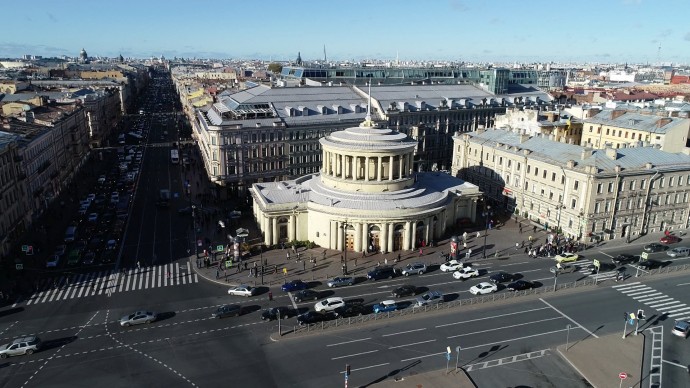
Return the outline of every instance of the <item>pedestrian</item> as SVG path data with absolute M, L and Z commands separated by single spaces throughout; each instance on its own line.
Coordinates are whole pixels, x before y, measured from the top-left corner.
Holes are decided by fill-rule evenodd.
M 481 235 L 479 231 L 477 231 L 476 236 L 478 238 L 480 238 L 480 234 Z
M 219 271 L 220 270 L 216 269 L 216 279 L 220 278 L 219 277 Z
M 419 251 L 419 256 L 420 258 L 423 254 L 423 248 L 420 248 Z
M 354 261 L 355 268 L 357 265 L 357 260 L 358 260 L 355 256 Z
M 306 261 L 303 261 L 303 271 L 307 270 L 306 269 Z
M 535 224 L 533 227 L 533 233 L 536 233 L 537 229 L 537 227 Z
M 522 225 L 520 225 L 519 228 L 519 233 L 522 234 L 523 230 Z
M 366 250 L 363 250 L 362 253 L 362 258 L 366 257 Z
M 244 270 L 247 270 L 248 264 L 248 263 L 246 260 L 244 263 Z
M 340 256 L 341 264 L 345 263 L 344 262 L 344 258 L 343 255 Z
M 462 236 L 463 237 L 463 241 L 466 241 L 467 239 L 467 232 L 465 231 Z
M 166 274 L 167 278 L 170 279 L 171 278 L 171 274 L 169 270 Z
M 140 263 L 138 260 L 136 264 L 137 265 L 137 269 L 140 269 L 141 265 L 140 267 Z
M 388 260 L 386 257 L 384 260 L 384 265 L 388 265 Z
M 397 257 L 398 263 L 401 259 L 401 255 L 402 254 L 398 253 Z
M 290 253 L 288 252 L 287 251 L 286 256 L 286 257 L 289 262 L 290 258 Z
M 323 254 L 323 260 L 327 259 L 326 258 L 327 253 L 326 249 L 324 249 Z

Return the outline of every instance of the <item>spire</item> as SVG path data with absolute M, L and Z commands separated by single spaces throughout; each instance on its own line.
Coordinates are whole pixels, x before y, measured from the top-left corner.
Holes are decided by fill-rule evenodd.
M 376 128 L 376 124 L 372 121 L 371 116 L 371 78 L 368 83 L 369 83 L 368 98 L 367 113 L 365 119 L 365 121 L 360 124 L 360 127 Z

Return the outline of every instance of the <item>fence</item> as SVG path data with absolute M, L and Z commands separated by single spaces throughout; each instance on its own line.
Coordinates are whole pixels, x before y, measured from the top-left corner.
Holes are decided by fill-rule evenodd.
M 418 307 L 417 306 L 383 313 L 374 313 L 355 317 L 341 318 L 300 326 L 293 326 L 292 330 L 281 333 L 284 335 L 305 333 L 355 325 L 370 322 L 393 319 L 399 317 L 434 311 L 445 310 L 458 307 L 512 299 L 529 295 L 536 295 L 552 293 L 562 290 L 595 285 L 611 279 L 597 281 L 594 277 L 579 281 L 557 284 L 555 290 L 553 286 L 544 285 L 541 287 L 522 291 L 495 293 L 469 298 Z M 690 263 L 676 266 L 662 267 L 648 271 L 638 270 L 638 277 L 646 277 L 661 274 L 690 270 Z

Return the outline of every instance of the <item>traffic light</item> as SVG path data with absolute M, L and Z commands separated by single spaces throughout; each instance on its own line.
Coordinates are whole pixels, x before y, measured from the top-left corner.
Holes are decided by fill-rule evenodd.
M 645 319 L 644 314 L 644 310 L 640 309 L 638 309 L 637 314 L 637 318 L 638 320 Z
M 626 320 L 626 322 L 629 318 L 630 313 L 626 312 L 624 312 L 624 320 Z
M 346 376 L 349 376 L 351 371 L 351 368 L 349 364 L 346 364 L 346 373 L 345 371 Z

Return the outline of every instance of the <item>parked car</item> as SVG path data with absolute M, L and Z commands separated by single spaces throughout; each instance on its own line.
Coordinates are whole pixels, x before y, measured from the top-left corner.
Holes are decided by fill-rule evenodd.
M 431 304 L 439 303 L 443 301 L 443 294 L 438 291 L 429 291 L 421 295 L 416 298 L 416 306 L 419 307 Z
M 514 275 L 508 273 L 503 271 L 501 271 L 494 274 L 489 277 L 489 280 L 494 283 L 500 283 L 512 281 L 514 280 Z
M 84 256 L 82 262 L 83 265 L 93 265 L 95 261 L 95 252 L 91 251 L 88 251 Z
M 291 281 L 286 283 L 281 286 L 281 290 L 285 292 L 289 292 L 303 290 L 307 288 L 307 284 L 300 280 L 293 280 Z
M 307 300 L 316 300 L 320 297 L 320 293 L 316 291 L 308 289 L 305 289 L 300 291 L 293 295 L 294 301 L 297 303 Z
M 564 252 L 564 253 L 555 256 L 554 259 L 557 263 L 570 262 L 574 262 L 575 260 L 576 262 L 579 257 L 577 254 L 568 252 Z
M 11 356 L 24 355 L 30 355 L 39 350 L 40 350 L 42 343 L 38 337 L 34 336 L 27 336 L 25 337 L 17 338 L 11 342 L 4 345 L 0 346 L 0 358 L 4 359 Z
M 327 281 L 327 286 L 331 288 L 343 286 L 349 286 L 353 285 L 355 281 L 354 277 L 345 276 L 343 277 L 336 277 Z
M 59 264 L 60 258 L 61 256 L 55 254 L 53 255 L 47 259 L 46 264 L 46 268 L 56 268 Z
M 488 294 L 494 292 L 496 292 L 498 288 L 496 284 L 487 282 L 483 282 L 471 287 L 469 291 L 471 294 L 475 295 L 484 294 Z
M 289 318 L 292 314 L 292 310 L 287 307 L 280 306 L 278 307 L 274 307 L 266 309 L 262 311 L 261 318 L 263 320 L 275 320 L 279 318 L 284 320 Z
M 511 283 L 507 285 L 507 290 L 512 291 L 520 291 L 535 288 L 535 284 L 532 282 L 524 280 L 518 280 L 516 281 Z
M 690 255 L 690 247 L 677 247 L 672 249 L 667 252 L 667 255 L 671 257 L 685 257 L 689 255 Z
M 649 260 L 645 260 L 638 263 L 638 267 L 641 269 L 645 270 L 649 270 L 661 267 L 664 265 L 661 261 L 653 259 L 647 259 Z
M 612 262 L 617 265 L 623 265 L 633 263 L 637 261 L 638 257 L 633 255 L 627 254 L 620 254 L 613 258 L 612 257 Z
M 231 295 L 250 297 L 256 294 L 256 288 L 246 285 L 239 285 L 228 290 L 228 294 Z
M 394 267 L 387 266 L 383 267 L 378 267 L 371 271 L 367 275 L 368 279 L 374 280 L 385 279 L 383 278 L 391 279 L 396 275 L 396 271 Z
M 666 235 L 660 239 L 660 242 L 664 244 L 671 244 L 679 242 L 680 240 L 677 236 L 673 235 Z
M 683 338 L 687 338 L 689 333 L 690 333 L 690 322 L 681 320 L 677 321 L 676 321 L 672 330 L 672 334 Z
M 453 278 L 456 279 L 460 279 L 464 280 L 468 279 L 472 277 L 477 277 L 479 276 L 479 272 L 478 270 L 471 267 L 463 267 L 452 273 L 453 274 Z
M 559 274 L 570 273 L 577 271 L 579 267 L 575 265 L 566 265 L 559 263 L 557 263 L 557 265 L 550 268 L 550 272 L 555 274 Z
M 654 252 L 662 251 L 666 249 L 667 249 L 667 247 L 661 244 L 657 243 L 651 243 L 649 244 L 644 246 L 644 251 L 649 253 Z
M 148 324 L 155 321 L 157 317 L 156 313 L 145 311 L 138 311 L 136 312 L 122 317 L 119 322 L 122 327 L 126 327 L 134 325 L 143 324 L 145 323 Z
M 416 263 L 411 263 L 406 265 L 402 270 L 401 272 L 404 276 L 408 276 L 412 274 L 416 274 L 421 275 L 425 273 L 427 269 L 427 268 L 426 264 L 419 262 L 414 262 Z
M 394 297 L 398 298 L 404 296 L 415 295 L 416 293 L 417 287 L 413 285 L 401 285 L 391 291 L 391 295 Z
M 212 314 L 212 318 L 216 318 L 218 319 L 226 317 L 234 316 L 238 316 L 242 315 L 243 311 L 242 306 L 235 304 L 228 305 L 224 305 L 217 308 Z
M 373 312 L 375 313 L 379 313 L 393 311 L 397 310 L 397 302 L 394 300 L 385 300 L 378 303 L 373 306 Z
M 299 315 L 298 315 L 296 320 L 299 325 L 303 325 L 315 323 L 322 321 L 331 319 L 333 318 L 333 314 L 329 312 L 324 313 L 320 313 L 313 311 L 308 311 L 304 313 Z
M 454 259 L 455 260 L 451 260 L 444 263 L 440 266 L 440 270 L 443 272 L 453 272 L 458 270 L 463 267 L 463 263 L 459 261 Z
M 330 312 L 336 309 L 336 308 L 344 306 L 345 302 L 343 298 L 339 297 L 330 297 L 316 303 L 315 306 L 315 312 Z
M 361 316 L 367 314 L 371 311 L 371 307 L 363 304 L 348 304 L 337 308 L 332 311 L 336 317 L 341 317 L 345 318 L 348 317 Z

